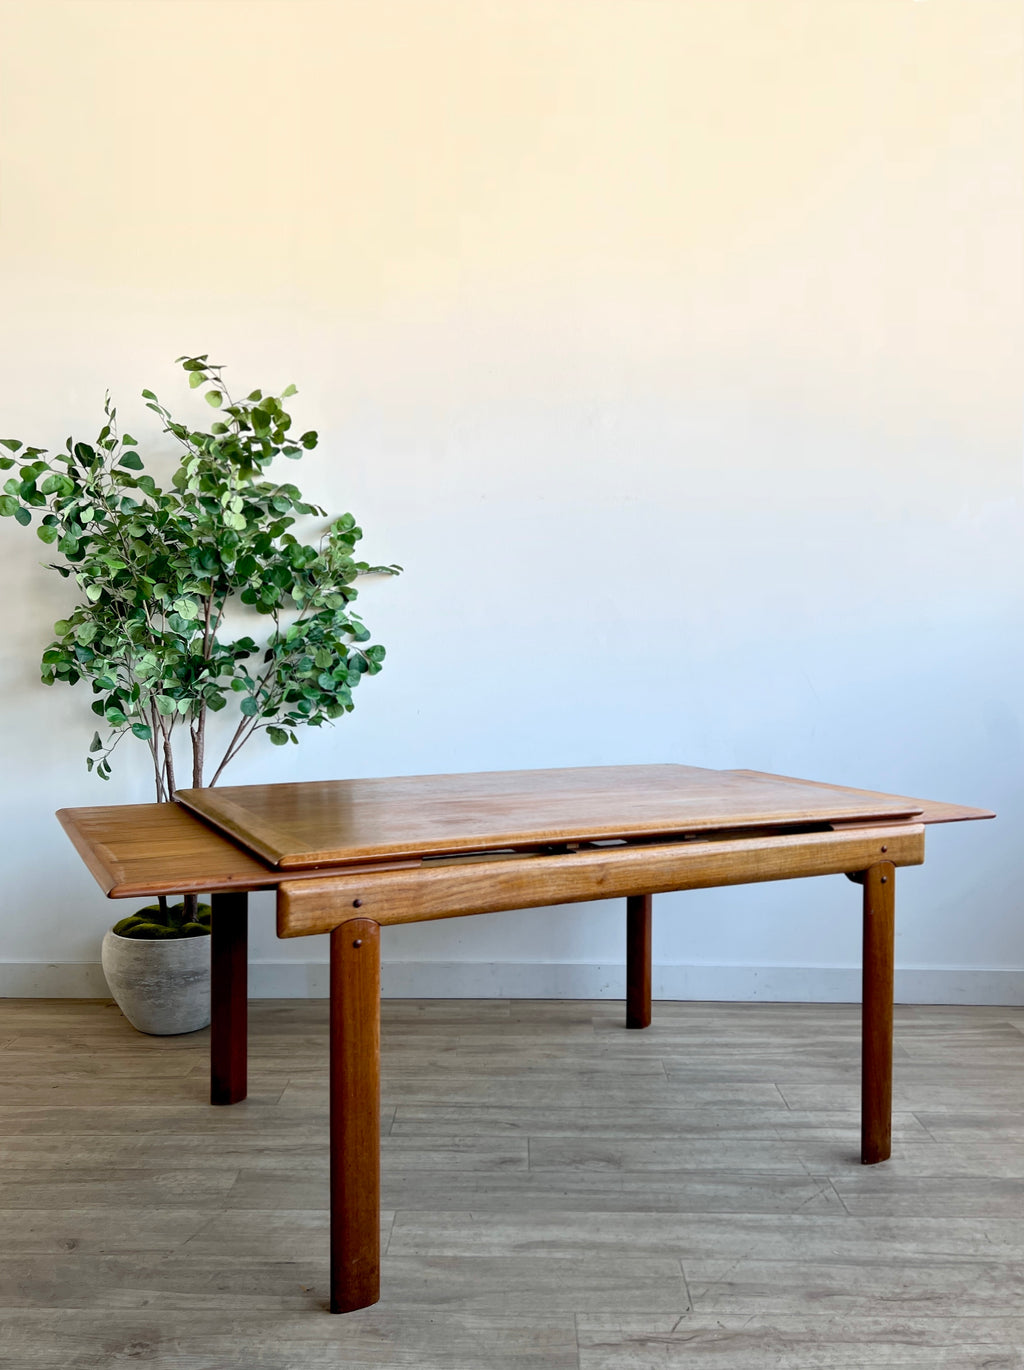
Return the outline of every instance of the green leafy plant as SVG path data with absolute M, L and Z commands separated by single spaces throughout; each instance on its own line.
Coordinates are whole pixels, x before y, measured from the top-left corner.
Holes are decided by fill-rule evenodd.
M 44 683 L 90 681 L 103 731 L 94 733 L 86 765 L 104 780 L 111 774 L 111 755 L 124 737 L 133 736 L 150 749 L 157 800 L 170 801 L 177 787 L 176 746 L 186 741 L 193 787 L 205 783 L 208 716 L 236 705 L 236 724 L 210 774 L 213 785 L 247 742 L 262 730 L 276 746 L 296 742 L 300 725 L 319 727 L 353 710 L 352 692 L 364 676 L 378 673 L 385 655 L 352 608 L 358 578 L 368 574 L 397 574 L 399 566 L 373 566 L 354 557 L 362 532 L 350 513 L 334 519 L 314 546 L 291 532 L 298 518 L 326 516 L 291 483 L 268 478 L 267 468 L 278 457 L 295 460 L 318 445 L 316 431 L 294 436 L 284 401 L 297 392 L 291 384 L 277 396 L 253 389 L 243 400 L 231 397 L 218 366 L 203 355 L 178 358 L 192 388 L 200 390 L 216 416 L 206 431 L 175 419 L 150 389 L 141 395 L 182 451 L 167 489 L 146 472 L 135 437 L 119 431 L 116 410 L 106 396 L 103 426 L 93 444 L 69 439 L 56 455 L 13 439 L 0 440 L 0 469 L 18 468 L 2 488 L 0 514 L 27 526 L 38 516 L 37 536 L 60 555 L 50 568 L 78 585 L 83 599 L 54 625 L 55 637 L 42 654 Z M 265 635 L 229 637 L 224 632 L 225 613 L 234 606 L 245 605 L 268 623 Z M 185 923 L 196 923 L 196 896 L 185 897 Z

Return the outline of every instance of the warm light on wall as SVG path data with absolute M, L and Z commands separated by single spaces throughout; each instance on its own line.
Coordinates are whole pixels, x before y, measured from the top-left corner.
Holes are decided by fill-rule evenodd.
M 1003 807 L 1022 773 L 1019 678 L 1021 502 L 1019 379 L 1024 358 L 1022 54 L 1020 0 L 77 0 L 0 0 L 0 429 L 53 442 L 90 423 L 108 385 L 137 426 L 151 418 L 134 399 L 143 385 L 161 387 L 176 354 L 210 350 L 240 380 L 299 387 L 298 408 L 324 440 L 302 483 L 329 508 L 352 506 L 368 526 L 368 554 L 407 566 L 399 592 L 372 606 L 391 663 L 358 720 L 290 763 L 311 774 L 673 759 L 707 765 L 753 765 Z M 24 850 L 53 849 L 45 813 L 55 785 L 64 803 L 100 802 L 76 767 L 86 698 L 57 702 L 33 684 L 34 658 L 54 592 L 19 542 L 0 537 L 5 596 L 7 758 Z M 977 874 L 985 890 L 969 895 L 930 861 L 932 941 L 906 903 L 907 954 L 953 963 L 1024 961 L 1007 878 Z M 11 958 L 45 959 L 47 928 L 83 961 L 108 912 L 100 902 L 69 931 L 72 854 L 34 928 L 7 929 Z M 804 916 L 821 941 L 791 943 L 827 966 L 844 957 L 840 926 L 810 913 L 803 893 L 743 926 L 754 955 L 786 957 L 786 929 Z M 599 919 L 568 914 L 552 957 L 609 957 Z M 701 944 L 679 923 L 668 959 L 728 960 L 726 925 L 708 919 Z M 515 933 L 475 930 L 469 959 L 515 960 Z M 961 895 L 986 906 L 981 942 L 961 919 Z M 6 876 L 11 898 L 43 898 L 18 864 Z M 463 955 L 454 930 L 424 954 Z

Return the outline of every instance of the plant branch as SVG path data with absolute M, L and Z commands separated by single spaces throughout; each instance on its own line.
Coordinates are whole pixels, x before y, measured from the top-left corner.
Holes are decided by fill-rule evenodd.
M 243 715 L 210 782 L 212 787 L 228 764 L 251 737 L 261 724 L 260 713 L 253 715 Z M 256 699 L 275 673 L 278 664 L 275 657 L 268 665 L 266 670 L 258 680 L 254 689 L 249 696 Z M 274 637 L 279 635 L 279 615 L 275 612 L 273 616 L 275 626 Z
M 205 701 L 201 706 L 197 724 L 191 731 L 193 762 L 192 785 L 197 788 L 202 787 L 205 752 L 205 732 L 207 707 Z
M 151 735 L 148 743 L 153 761 L 157 798 L 157 802 L 167 802 L 167 795 L 162 770 L 160 752 L 157 739 L 161 732 L 158 721 L 158 714 L 155 701 L 150 699 L 150 723 Z
M 175 719 L 165 720 L 163 716 L 158 714 L 162 744 L 166 796 L 168 800 L 173 800 L 176 787 L 172 743 L 172 735 Z

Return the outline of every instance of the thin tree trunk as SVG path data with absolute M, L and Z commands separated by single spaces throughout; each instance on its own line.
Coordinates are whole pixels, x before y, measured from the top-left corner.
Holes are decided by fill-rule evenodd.
M 168 797 L 166 791 L 162 769 L 160 748 L 157 739 L 163 734 L 158 723 L 158 714 L 155 704 L 150 705 L 150 722 L 151 736 L 148 743 L 153 761 L 157 803 L 166 802 Z
M 192 734 L 193 765 L 192 780 L 193 787 L 202 787 L 205 749 L 205 728 L 207 708 L 204 703 L 200 708 L 198 723 Z
M 176 788 L 172 749 L 169 731 L 163 733 L 164 741 L 164 754 L 167 799 L 173 800 Z

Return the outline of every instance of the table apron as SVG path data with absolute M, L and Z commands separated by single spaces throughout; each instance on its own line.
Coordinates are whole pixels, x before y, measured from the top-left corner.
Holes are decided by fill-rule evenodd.
M 823 832 L 686 841 L 612 848 L 590 848 L 553 854 L 429 863 L 403 869 L 357 869 L 286 881 L 277 888 L 277 933 L 283 938 L 324 933 L 352 918 L 368 918 L 382 925 L 414 922 L 521 908 L 859 871 L 885 860 L 896 866 L 921 864 L 924 859 L 924 825 L 903 823 L 896 826 L 855 827 Z

